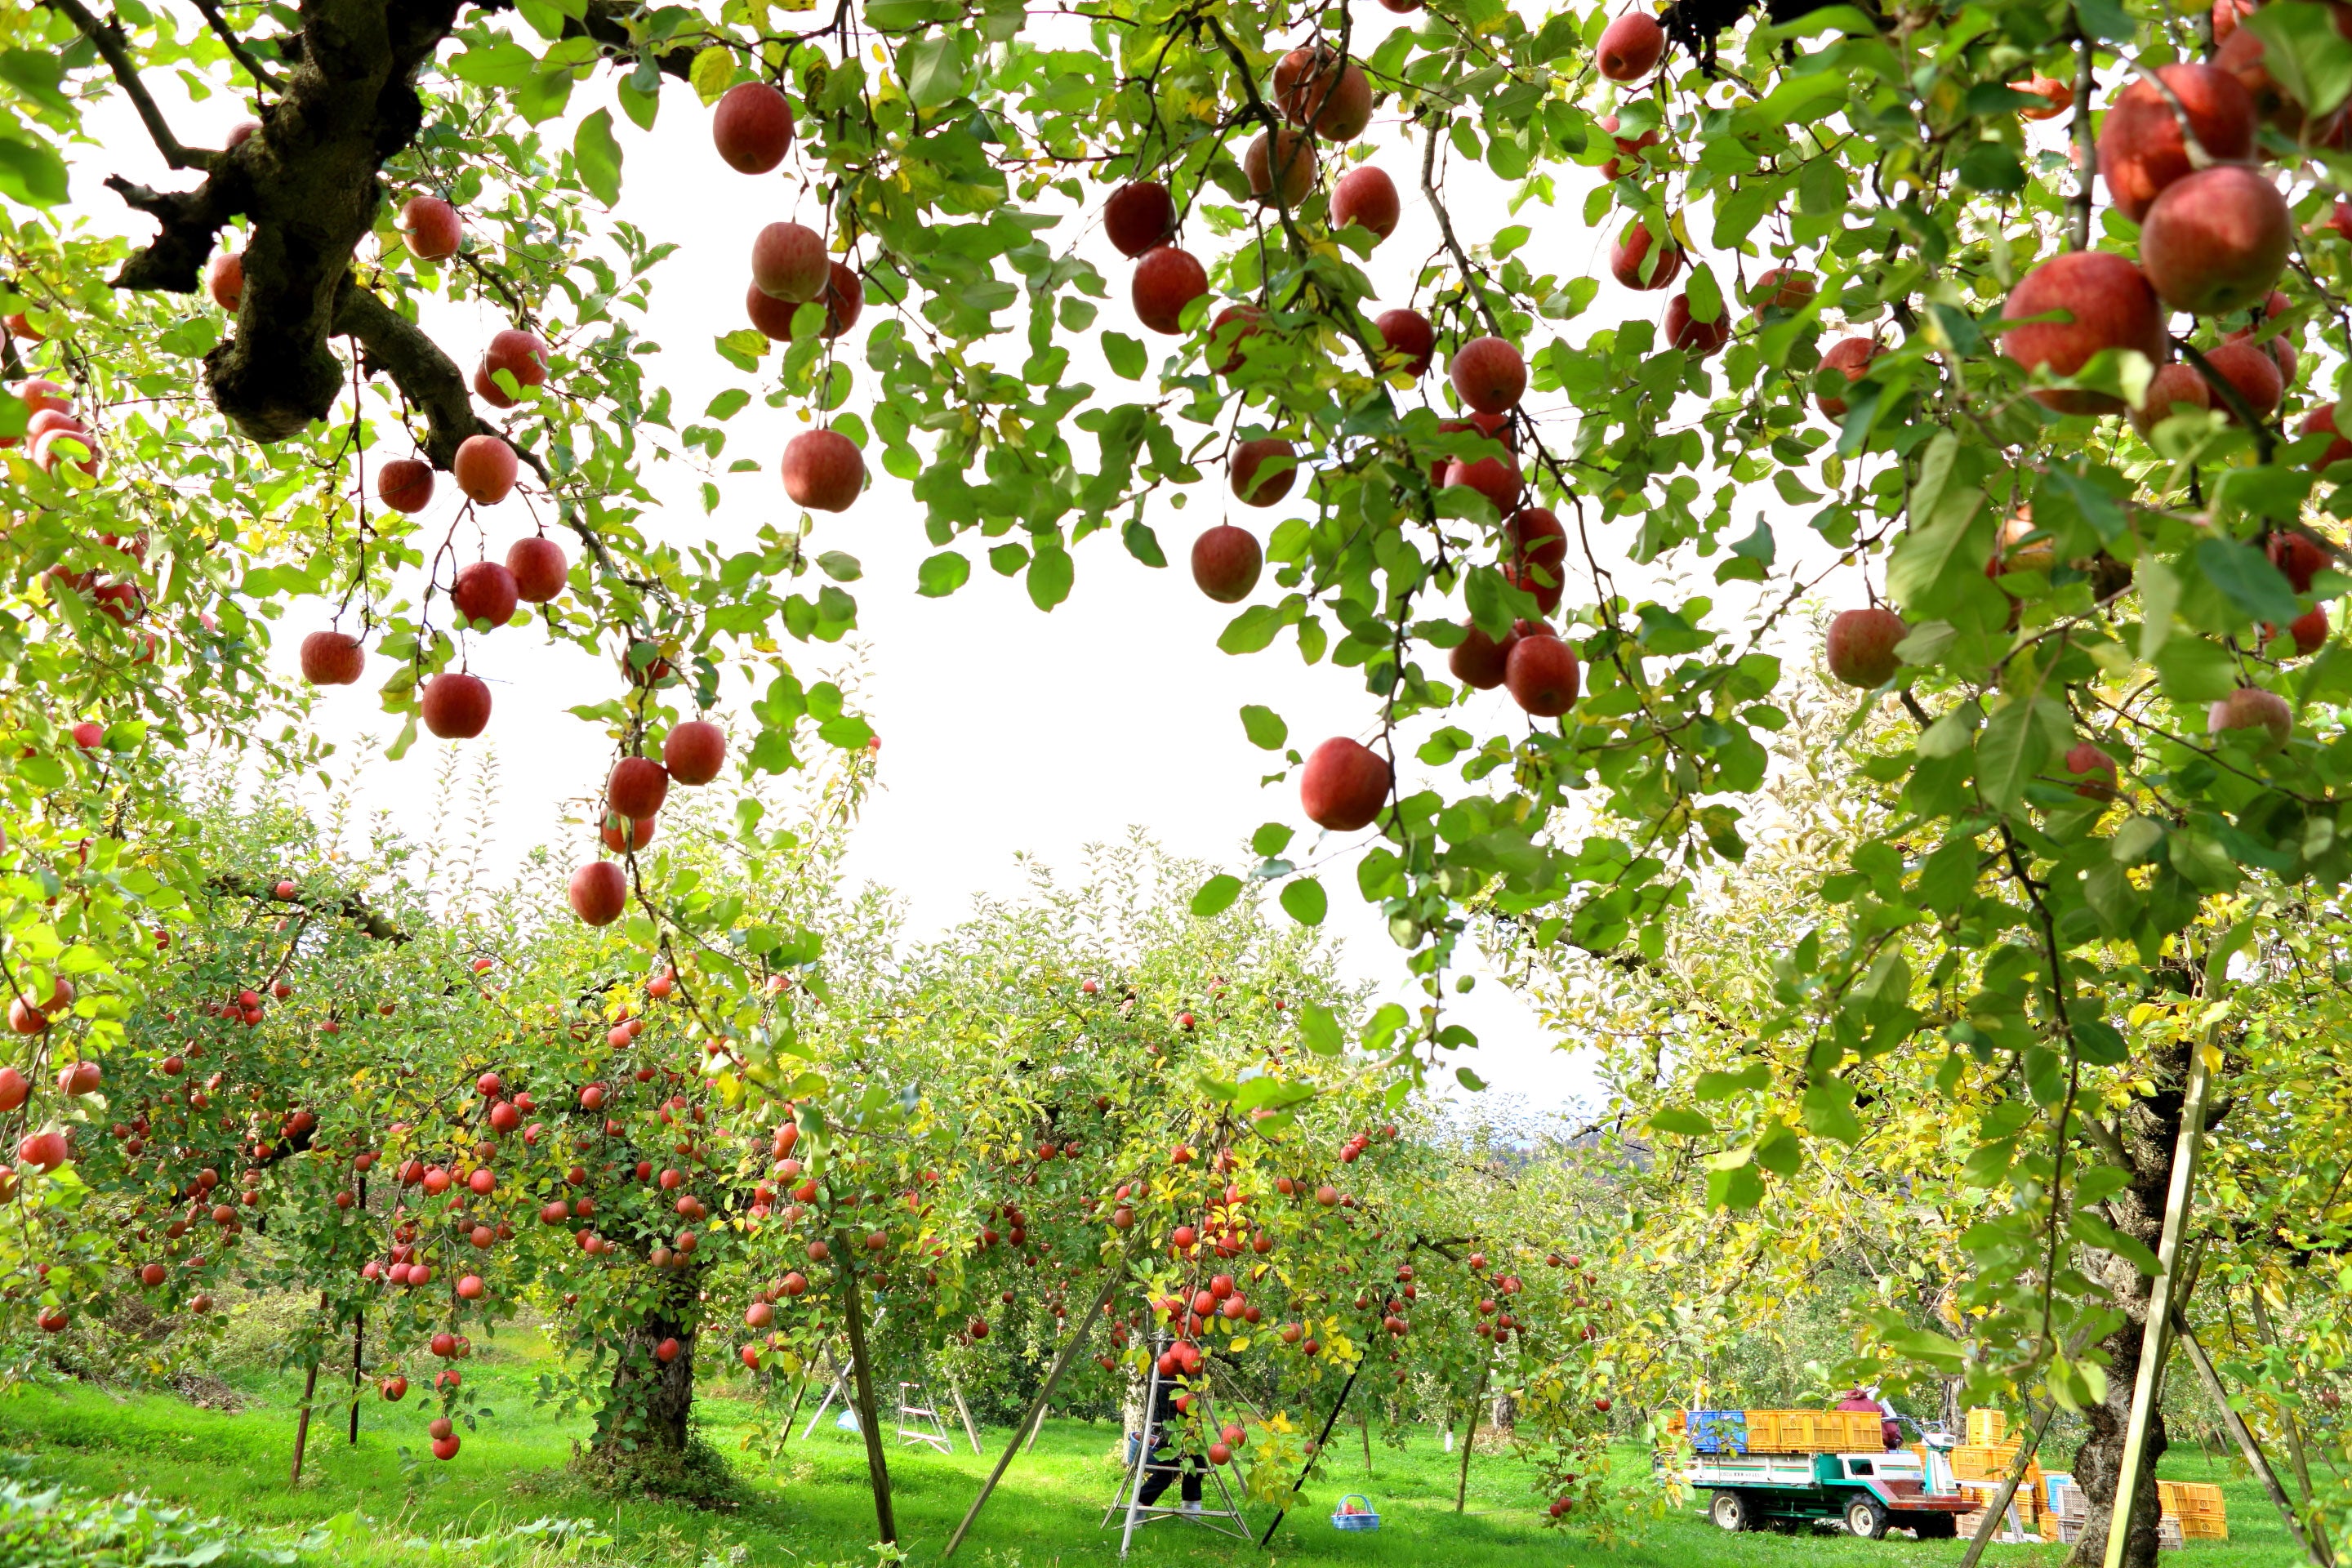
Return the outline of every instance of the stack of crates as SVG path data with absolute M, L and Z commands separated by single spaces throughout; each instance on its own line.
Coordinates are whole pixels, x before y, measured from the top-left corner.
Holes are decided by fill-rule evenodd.
M 2183 1540 L 2228 1540 L 2226 1509 L 2221 1488 L 2214 1484 L 2158 1481 L 2162 1516 L 2177 1519 Z
M 1687 1436 L 1695 1452 L 1710 1455 L 1804 1454 L 1821 1452 L 1871 1452 L 1883 1447 L 1881 1417 L 1876 1412 L 1761 1410 L 1694 1410 L 1669 1417 L 1669 1430 Z
M 1998 1447 L 2006 1440 L 2006 1413 L 1999 1409 L 1973 1408 L 1965 1413 L 1965 1443 L 1973 1447 Z

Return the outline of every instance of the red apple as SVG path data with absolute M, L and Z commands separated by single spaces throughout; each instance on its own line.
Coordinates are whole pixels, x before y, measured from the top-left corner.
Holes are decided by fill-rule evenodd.
M 32 440 L 29 454 L 34 464 L 45 472 L 52 472 L 60 461 L 77 468 L 93 479 L 97 476 L 100 465 L 95 439 L 78 426 L 67 427 L 61 426 L 46 429 Z
M 2257 755 L 2273 752 L 2284 745 L 2293 732 L 2292 712 L 2284 700 L 2272 691 L 2253 687 L 2242 687 L 2210 706 L 2208 732 L 2218 740 L 2231 731 L 2261 731 L 2252 737 Z
M 46 1173 L 53 1171 L 66 1163 L 69 1152 L 66 1136 L 58 1131 L 47 1131 L 29 1134 L 21 1140 L 17 1147 L 18 1160 Z
M 1465 622 L 1465 638 L 1449 652 L 1448 669 L 1456 679 L 1475 689 L 1491 690 L 1504 683 L 1508 655 L 1519 637 L 1516 630 L 1498 643 L 1471 622 Z
M 793 315 L 799 307 L 793 301 L 779 299 L 765 293 L 756 282 L 747 285 L 746 307 L 751 324 L 772 341 L 788 341 L 792 338 Z
M 1248 146 L 1242 163 L 1252 195 L 1262 201 L 1274 200 L 1286 209 L 1297 208 L 1316 184 L 1317 173 L 1314 138 L 1306 132 L 1280 129 L 1261 134 Z
M 1208 279 L 1201 263 L 1187 252 L 1172 245 L 1162 245 L 1147 253 L 1137 265 L 1131 285 L 1131 298 L 1139 319 L 1150 330 L 1174 335 L 1181 331 L 1181 317 L 1185 307 L 1208 292 Z
M 1664 336 L 1669 347 L 1707 357 L 1720 351 L 1727 342 L 1730 333 L 1729 321 L 1719 304 L 1715 320 L 1701 322 L 1693 317 L 1687 293 L 1677 293 L 1668 302 L 1663 322 Z
M 1230 524 L 1222 524 L 1203 531 L 1196 540 L 1191 553 L 1192 571 L 1197 586 L 1209 597 L 1220 603 L 1236 603 L 1248 596 L 1261 574 L 1263 558 L 1259 543 L 1250 531 Z
M 1684 258 L 1683 251 L 1671 241 L 1658 247 L 1654 260 L 1651 259 L 1654 238 L 1643 222 L 1638 219 L 1629 225 L 1612 247 L 1610 263 L 1611 274 L 1625 288 L 1646 290 L 1666 288 L 1680 272 Z
M 714 108 L 711 123 L 714 145 L 724 162 L 741 174 L 761 174 L 777 168 L 790 149 L 794 129 L 792 109 L 782 93 L 766 82 L 737 83 L 722 95 Z
M 2266 552 L 2270 560 L 2287 579 L 2297 595 L 2308 595 L 2316 572 L 2333 563 L 2328 550 L 2311 537 L 2297 530 L 2284 530 L 2269 534 L 2266 542 Z
M 662 762 L 671 780 L 688 786 L 705 785 L 719 775 L 726 758 L 726 734 L 718 725 L 703 720 L 690 720 L 674 726 L 665 737 Z M 651 816 L 649 812 L 634 816 Z
M 569 880 L 568 894 L 571 906 L 579 920 L 592 926 L 605 926 L 618 919 L 625 908 L 628 889 L 626 878 L 619 863 L 609 860 L 595 860 L 578 868 Z
M 1819 372 L 1836 371 L 1842 373 L 1848 383 L 1858 381 L 1865 373 L 1869 363 L 1878 353 L 1877 344 L 1870 338 L 1855 337 L 1842 340 L 1822 355 Z M 1817 393 L 1816 405 L 1822 414 L 1832 421 L 1842 420 L 1849 409 L 1843 398 Z
M 299 665 L 304 680 L 315 686 L 338 686 L 356 683 L 364 672 L 366 651 L 358 637 L 335 630 L 320 630 L 307 635 L 299 646 Z
M 510 493 L 519 477 L 519 459 L 513 448 L 499 436 L 484 434 L 469 437 L 458 447 L 450 469 L 462 493 L 478 504 L 491 505 L 500 502 Z
M 2029 371 L 2046 366 L 2055 375 L 2072 376 L 2103 349 L 2133 349 L 2158 363 L 2167 356 L 2165 314 L 2147 277 L 2131 262 L 2108 251 L 2086 250 L 2062 254 L 2032 268 L 2014 286 L 2002 310 L 2003 320 L 2028 323 L 2003 329 L 2003 353 Z M 2121 400 L 2096 392 L 2044 390 L 2032 395 L 2062 413 L 2092 414 L 2116 411 Z M 2072 320 L 2031 321 L 2026 319 L 2060 313 Z
M 379 499 L 388 509 L 404 513 L 419 512 L 431 502 L 436 484 L 434 471 L 428 463 L 414 458 L 391 459 L 379 471 L 377 489 Z
M 462 222 L 456 207 L 447 201 L 433 195 L 411 197 L 401 208 L 397 224 L 412 254 L 424 260 L 442 260 L 457 254 L 462 242 Z
M 1398 371 L 1416 380 L 1425 373 L 1433 360 L 1436 342 L 1434 328 L 1426 316 L 1417 310 L 1402 308 L 1384 311 L 1373 322 L 1386 353 L 1381 360 L 1384 369 Z
M 2053 78 L 2036 74 L 2021 82 L 2011 84 L 2013 91 L 2042 100 L 2042 107 L 2020 110 L 2021 118 L 2030 121 L 2042 121 L 2056 118 L 2072 106 L 2074 96 L 2071 85 Z
M 786 493 L 793 501 L 811 510 L 838 512 L 848 510 L 862 492 L 866 473 L 861 451 L 851 438 L 833 429 L 814 429 L 797 434 L 786 444 L 782 460 L 782 478 Z
M 1449 373 L 1452 385 L 1464 403 L 1479 413 L 1497 416 L 1516 407 L 1528 385 L 1528 366 L 1517 348 L 1496 337 L 1482 336 L 1464 344 L 1453 356 Z
M 1574 651 L 1565 641 L 1545 631 L 1517 637 L 1507 658 L 1505 684 L 1513 700 L 1527 712 L 1538 717 L 1559 717 L 1572 709 L 1580 691 L 1580 671 Z
M 841 261 L 828 261 L 828 281 L 819 300 L 825 309 L 825 321 L 819 329 L 819 335 L 828 340 L 839 338 L 854 327 L 862 314 L 864 293 L 863 280 L 856 271 Z
M 2331 437 L 2326 448 L 2310 466 L 2315 471 L 2320 471 L 2336 463 L 2352 458 L 2352 442 L 2338 432 L 2335 403 L 2325 403 L 2310 411 L 2299 426 L 2299 434 L 2305 436 L 2324 434 Z
M 1373 98 L 1370 83 L 1361 68 L 1328 47 L 1298 47 L 1288 52 L 1276 64 L 1271 83 L 1274 99 L 1293 125 L 1310 127 L 1314 133 L 1335 143 L 1354 141 L 1370 123 Z
M 814 301 L 828 282 L 830 262 L 823 238 L 816 231 L 798 223 L 783 222 L 766 225 L 755 237 L 751 258 L 751 274 L 755 286 L 774 298 L 798 302 Z
M 1601 179 L 1613 182 L 1626 170 L 1629 158 L 1633 166 L 1638 167 L 1644 162 L 1637 155 L 1645 149 L 1661 144 L 1663 138 L 1661 131 L 1654 127 L 1636 137 L 1612 136 L 1612 142 L 1620 156 L 1608 159 L 1601 166 Z M 1613 113 L 1600 116 L 1597 123 L 1601 130 L 1613 133 L 1619 129 L 1620 121 Z
M 2116 798 L 2118 771 L 2116 763 L 2095 742 L 2084 741 L 2064 753 L 2063 765 L 2066 774 L 2077 781 L 2074 792 L 2083 798 L 2104 802 Z
M 1165 185 L 1153 182 L 1138 182 L 1120 185 L 1106 201 L 1103 213 L 1104 228 L 1114 247 L 1129 258 L 1139 258 L 1174 238 L 1178 216 L 1174 200 Z
M 433 677 L 425 686 L 419 699 L 420 714 L 426 729 L 439 738 L 464 739 L 479 735 L 486 726 L 491 710 L 491 695 L 486 682 L 467 673 L 445 671 Z
M 2278 406 L 2284 390 L 2276 361 L 2260 347 L 2246 340 L 2225 342 L 2205 353 L 2207 364 L 2226 382 L 2261 421 L 2266 422 Z M 2237 416 L 2225 401 L 2215 393 L 2213 402 L 2222 407 L 2234 424 Z
M 13 1112 L 26 1103 L 30 1089 L 29 1080 L 15 1067 L 0 1068 L 0 1113 Z
M 625 757 L 614 767 L 608 781 L 608 805 L 612 811 L 631 819 L 656 816 L 666 799 L 670 777 L 661 765 L 645 757 Z
M 467 565 L 457 574 L 449 594 L 454 610 L 468 626 L 487 621 L 492 630 L 506 624 L 518 607 L 518 585 L 512 573 L 504 564 L 482 560 Z
M 1230 377 L 1244 368 L 1246 342 L 1265 331 L 1265 312 L 1258 306 L 1245 301 L 1234 303 L 1218 311 L 1211 323 L 1207 354 L 1214 373 Z
M 234 313 L 240 308 L 243 282 L 243 265 L 241 253 L 224 251 L 214 254 L 209 262 L 206 276 L 207 292 L 222 310 Z
M 2252 168 L 2235 164 L 2219 164 L 2184 176 L 2166 188 L 2147 210 L 2140 237 L 2141 264 L 2159 297 L 2171 308 L 2195 314 L 2218 314 L 2243 309 L 2264 299 L 2284 268 L 2294 242 L 2294 223 L 2285 201 L 2269 177 Z
M 505 566 L 513 580 L 519 600 L 535 604 L 550 602 L 562 595 L 568 578 L 568 560 L 562 547 L 542 534 L 520 538 L 509 548 Z
M 1595 56 L 1595 68 L 1604 79 L 1623 83 L 1638 82 L 1659 66 L 1666 46 L 1665 31 L 1654 16 L 1645 11 L 1632 11 L 1616 17 L 1602 33 Z
M 607 812 L 600 830 L 600 838 L 607 849 L 614 853 L 644 848 L 653 841 L 656 826 L 656 817 L 628 819 Z
M 1291 442 L 1277 437 L 1242 441 L 1234 447 L 1229 460 L 1230 484 L 1233 494 L 1246 506 L 1261 508 L 1274 505 L 1288 494 L 1297 475 L 1297 467 L 1287 467 L 1261 479 L 1257 477 L 1260 468 L 1272 461 L 1292 459 L 1296 456 Z
M 1300 779 L 1302 806 L 1308 818 L 1329 831 L 1352 832 L 1373 823 L 1386 802 L 1391 785 L 1391 769 L 1385 758 L 1350 738 L 1334 737 L 1322 742 L 1308 757 Z
M 67 1065 L 59 1073 L 58 1085 L 60 1093 L 71 1099 L 97 1093 L 102 1083 L 101 1068 L 96 1061 L 83 1060 Z
M 543 385 L 549 373 L 547 346 L 537 335 L 522 329 L 509 328 L 493 334 L 481 363 L 488 372 L 505 371 L 520 388 Z
M 1811 301 L 1817 291 L 1817 284 L 1811 276 L 1784 268 L 1773 268 L 1759 275 L 1749 292 L 1752 317 L 1760 319 L 1768 307 L 1790 313 L 1801 310 Z
M 2144 437 L 2152 433 L 2156 426 L 2184 405 L 2199 412 L 2211 407 L 2212 394 L 2202 374 L 2190 365 L 2178 362 L 2159 365 L 2151 379 L 2143 405 L 2131 412 L 2131 421 Z M 2352 444 L 2347 444 L 2347 454 L 2352 456 Z
M 2098 167 L 2116 208 L 2135 221 L 2142 221 L 2158 195 L 2193 171 L 2173 104 L 2155 82 L 2144 78 L 2131 81 L 2110 103 L 2098 137 Z M 2207 64 L 2183 63 L 2161 67 L 2155 75 L 2179 101 L 2199 142 L 2214 161 L 2246 159 L 2254 148 L 2255 104 L 2244 86 L 2227 71 Z
M 1908 635 L 1908 628 L 1895 612 L 1883 605 L 1843 611 L 1831 621 L 1825 639 L 1825 656 L 1832 676 L 1843 683 L 1864 689 L 1874 689 L 1888 681 L 1902 666 L 1895 649 Z
M 1396 186 L 1387 172 L 1374 165 L 1360 165 L 1341 175 L 1335 185 L 1329 206 L 1330 223 L 1335 229 L 1353 225 L 1365 228 L 1378 239 L 1385 239 L 1393 232 L 1401 217 L 1401 199 Z
M 2323 605 L 2305 612 L 2288 624 L 2288 631 L 2293 638 L 2297 655 L 2305 657 L 2316 653 L 2328 641 L 2332 629 L 2326 609 Z
M 1523 482 L 1516 460 L 1507 456 L 1453 459 L 1445 470 L 1444 487 L 1467 487 L 1486 499 L 1501 513 L 1507 515 L 1517 508 L 1523 490 Z

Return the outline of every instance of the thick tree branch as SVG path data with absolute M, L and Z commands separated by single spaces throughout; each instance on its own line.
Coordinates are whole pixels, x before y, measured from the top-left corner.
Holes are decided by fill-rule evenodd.
M 93 43 L 124 92 L 131 100 L 153 142 L 172 169 L 210 169 L 219 153 L 187 147 L 178 141 L 146 87 L 131 57 L 119 22 L 102 22 L 78 0 L 40 0 L 43 4 L 68 18 Z
M 274 889 L 233 872 L 222 872 L 210 879 L 211 885 L 236 897 L 251 900 L 260 903 L 301 909 L 315 914 L 336 913 L 349 920 L 361 933 L 372 939 L 399 944 L 412 941 L 410 933 L 367 904 L 355 894 L 346 894 L 337 899 L 315 900 L 299 898 L 289 901 L 277 899 Z
M 134 209 L 156 219 L 162 230 L 145 250 L 131 255 L 111 282 L 114 289 L 193 293 L 201 288 L 205 267 L 216 244 L 218 230 L 242 209 L 242 202 L 228 193 L 242 186 L 239 181 L 215 176 L 191 193 L 158 192 L 112 174 L 103 182 Z
M 234 58 L 243 67 L 257 84 L 275 92 L 282 92 L 283 85 L 280 79 L 254 56 L 227 23 L 213 0 L 192 0 L 194 5 Z

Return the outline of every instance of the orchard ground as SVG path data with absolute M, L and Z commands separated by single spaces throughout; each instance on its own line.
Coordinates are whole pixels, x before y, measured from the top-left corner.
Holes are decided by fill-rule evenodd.
M 468 1366 L 494 1413 L 446 1466 L 425 1458 L 420 1412 L 368 1398 L 358 1447 L 346 1443 L 347 1407 L 323 1377 L 302 1485 L 287 1481 L 301 1382 L 294 1374 L 240 1377 L 233 1384 L 243 1408 L 226 1413 L 164 1394 L 121 1396 L 87 1386 L 21 1384 L 0 1407 L 0 1479 L 93 1498 L 136 1492 L 234 1526 L 239 1546 L 297 1552 L 302 1564 L 551 1563 L 678 1565 L 871 1563 L 872 1516 L 861 1444 L 827 1419 L 808 1441 L 794 1440 L 773 1466 L 742 1451 L 756 1409 L 719 1380 L 698 1402 L 704 1432 L 742 1479 L 739 1501 L 719 1509 L 611 1498 L 571 1479 L 564 1462 L 588 1426 L 536 1407 L 532 1394 L 554 1351 L 534 1336 L 508 1336 Z M 1452 1511 L 1458 1453 L 1445 1453 L 1438 1428 L 1412 1428 L 1402 1451 L 1374 1434 L 1369 1475 L 1360 1427 L 1341 1426 L 1327 1460 L 1277 1532 L 1271 1553 L 1192 1527 L 1160 1522 L 1140 1535 L 1131 1562 L 1208 1565 L 1266 1561 L 1391 1568 L 1433 1563 L 1474 1568 L 1530 1563 L 1652 1568 L 1810 1568 L 1812 1564 L 1957 1563 L 1964 1542 L 1863 1542 L 1835 1531 L 1725 1535 L 1694 1501 L 1630 1541 L 1609 1545 L 1541 1528 L 1527 1469 L 1507 1453 L 1482 1451 L 1474 1458 L 1465 1514 Z M 1115 1423 L 1055 1418 L 1013 1467 L 957 1560 L 982 1568 L 1117 1561 L 1118 1534 L 1097 1524 L 1118 1480 Z M 950 1456 L 902 1447 L 890 1455 L 898 1516 L 909 1563 L 932 1563 L 1009 1434 L 983 1426 L 979 1457 L 958 1432 Z M 2167 1458 L 2166 1478 L 2221 1481 L 2229 1501 L 2231 1539 L 2167 1554 L 2183 1567 L 2278 1568 L 2298 1560 L 2256 1484 L 2188 1447 Z M 1327 1520 L 1339 1497 L 1365 1493 L 1383 1516 L 1380 1531 L 1339 1533 Z M 1987 1563 L 2056 1568 L 2063 1548 L 1994 1546 Z M 1647 1457 L 1628 1444 L 1615 1451 L 1621 1466 L 1641 1468 Z M 1262 1505 L 1246 1505 L 1259 1532 L 1271 1515 Z

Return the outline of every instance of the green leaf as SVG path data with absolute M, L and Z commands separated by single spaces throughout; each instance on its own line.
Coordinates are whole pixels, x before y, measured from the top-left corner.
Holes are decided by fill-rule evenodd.
M 10 48 L 0 52 L 0 79 L 50 112 L 69 116 L 76 112 L 74 103 L 61 89 L 66 63 L 61 54 L 55 51 Z
M 1148 354 L 1144 344 L 1138 340 L 1115 331 L 1105 331 L 1098 340 L 1105 357 L 1114 373 L 1128 380 L 1140 380 L 1148 366 Z
M 689 84 L 706 106 L 713 104 L 732 84 L 736 70 L 736 51 L 723 46 L 713 45 L 698 52 L 690 65 L 688 78 Z
M 1650 1127 L 1657 1132 L 1693 1137 L 1705 1137 L 1714 1134 L 1715 1126 L 1711 1120 L 1700 1111 L 1681 1108 L 1668 1107 L 1653 1113 L 1649 1119 Z
M 1286 742 L 1287 731 L 1286 722 L 1269 708 L 1258 705 L 1245 705 L 1239 710 L 1245 732 L 1253 744 L 1264 750 L 1279 751 Z
M 946 551 L 933 555 L 923 562 L 919 568 L 919 595 L 929 597 L 944 597 L 960 589 L 969 579 L 971 568 L 969 559 L 957 552 Z
M 1223 912 L 1235 901 L 1243 889 L 1242 879 L 1229 874 L 1221 874 L 1212 878 L 1196 892 L 1190 904 L 1191 913 L 1197 918 L 1206 919 Z
M 1299 1014 L 1299 1032 L 1311 1053 L 1323 1056 L 1335 1056 L 1340 1053 L 1344 1041 L 1343 1032 L 1332 1011 L 1325 1005 L 1309 1003 L 1301 1008 Z
M 1165 555 L 1153 530 L 1139 519 L 1132 519 L 1125 525 L 1121 534 L 1122 542 L 1132 557 L 1149 566 L 1164 569 L 1168 564 Z
M 2313 119 L 2328 114 L 2352 93 L 2352 42 L 2337 33 L 2329 6 L 2301 0 L 2275 0 L 2243 19 L 2250 31 L 2263 41 L 2262 66 Z
M 1027 572 L 1026 588 L 1033 604 L 1042 611 L 1050 611 L 1068 597 L 1074 579 L 1074 559 L 1058 543 L 1049 540 L 1040 540 Z
M 574 157 L 583 184 L 608 208 L 618 203 L 621 186 L 622 151 L 614 135 L 612 118 L 608 110 L 600 109 L 582 121 L 575 135 Z
M 939 108 L 961 96 L 965 89 L 961 39 L 950 33 L 913 38 L 901 50 L 898 68 L 912 102 L 919 109 Z
M 1698 1077 L 1694 1091 L 1696 1098 L 1703 1102 L 1727 1099 L 1742 1090 L 1760 1091 L 1769 1088 L 1771 1080 L 1770 1069 L 1767 1064 L 1759 1062 L 1737 1072 L 1716 1070 L 1704 1071 Z
M 1297 878 L 1285 884 L 1279 899 L 1282 908 L 1301 925 L 1314 927 L 1321 924 L 1328 910 L 1328 898 L 1319 882 L 1311 878 Z
M 2284 626 L 2299 614 L 2294 593 L 2286 579 L 2259 549 L 2226 538 L 2210 537 L 2199 542 L 2193 556 L 2196 566 L 2221 594 L 2250 620 Z
M 2053 752 L 2050 725 L 2040 709 L 2057 708 L 2056 721 L 2063 735 L 2068 724 L 2064 710 L 2047 697 L 2014 700 L 1990 715 L 1976 745 L 1979 785 L 1987 800 L 2001 810 L 2012 809 L 2021 802 L 2026 787 L 2046 764 Z
M 816 564 L 826 576 L 836 582 L 851 582 L 858 580 L 862 575 L 862 566 L 856 557 L 838 552 L 826 552 L 816 557 Z
M 1271 645 L 1284 623 L 1280 612 L 1272 606 L 1259 605 L 1247 607 L 1231 622 L 1218 639 L 1217 646 L 1222 651 L 1236 655 L 1257 652 Z
M 32 205 L 49 206 L 64 202 L 68 195 L 68 171 L 62 160 L 49 148 L 0 135 L 0 193 Z

